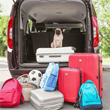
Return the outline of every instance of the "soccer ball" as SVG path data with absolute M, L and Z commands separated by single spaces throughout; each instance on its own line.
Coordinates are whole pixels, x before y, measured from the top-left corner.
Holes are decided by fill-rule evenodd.
M 38 88 L 40 87 L 40 82 L 42 77 L 42 73 L 40 71 L 36 70 L 33 70 L 29 72 L 29 83 L 33 84 L 34 85 Z

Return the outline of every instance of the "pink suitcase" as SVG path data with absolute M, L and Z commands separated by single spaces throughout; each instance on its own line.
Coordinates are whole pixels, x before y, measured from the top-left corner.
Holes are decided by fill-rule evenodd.
M 102 76 L 103 78 L 102 73 L 102 59 L 101 55 L 93 53 L 78 53 L 74 54 L 71 54 L 69 57 L 69 67 L 71 67 L 83 69 L 84 75 L 84 82 L 88 80 L 92 80 L 95 84 L 99 93 L 100 97 L 102 97 L 103 93 L 103 81 Z
M 58 84 L 58 89 L 64 96 L 64 100 L 68 102 L 76 103 L 78 99 L 78 92 L 80 87 L 83 82 L 84 84 L 83 71 L 81 69 L 73 68 L 61 68 L 63 69 L 59 69 Z

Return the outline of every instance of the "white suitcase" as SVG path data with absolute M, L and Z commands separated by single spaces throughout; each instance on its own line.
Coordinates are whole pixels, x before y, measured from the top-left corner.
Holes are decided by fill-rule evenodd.
M 75 48 L 73 47 L 63 47 L 61 48 L 38 48 L 36 52 L 36 61 L 40 63 L 44 63 L 55 62 L 68 62 L 69 61 L 68 58 L 69 60 L 69 55 L 75 53 Z
M 42 89 L 33 89 L 35 90 L 31 90 L 31 94 L 30 101 L 33 106 L 38 110 L 58 110 L 63 107 L 64 103 L 64 99 L 63 94 L 58 91 L 58 90 L 50 92 L 46 91 L 45 91 Z

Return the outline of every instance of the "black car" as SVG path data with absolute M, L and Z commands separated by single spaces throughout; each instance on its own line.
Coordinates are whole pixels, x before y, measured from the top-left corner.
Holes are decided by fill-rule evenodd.
M 18 77 L 18 76 L 23 74 L 28 73 L 33 69 L 37 69 L 43 72 L 47 67 L 48 63 L 38 63 L 36 60 L 36 50 L 41 47 L 45 48 L 49 48 L 52 41 L 53 41 L 54 31 L 55 28 L 61 28 L 64 38 L 63 43 L 63 47 L 68 46 L 72 46 L 76 48 L 76 53 L 98 53 L 99 47 L 99 42 L 98 25 L 97 21 L 96 14 L 92 0 L 16 0 L 13 5 L 8 24 L 7 42 L 8 44 L 8 64 L 10 72 L 13 77 Z M 68 67 L 68 63 L 66 62 L 62 62 L 64 63 L 59 63 L 60 67 Z

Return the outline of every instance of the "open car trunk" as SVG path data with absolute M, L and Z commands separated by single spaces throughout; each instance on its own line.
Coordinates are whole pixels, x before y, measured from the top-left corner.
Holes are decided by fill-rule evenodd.
M 62 47 L 65 47 L 72 46 L 76 48 L 76 53 L 80 53 L 89 52 L 88 45 L 89 37 L 92 37 L 87 35 L 88 29 L 90 28 L 89 26 L 87 30 L 87 22 L 89 18 L 89 16 L 87 19 L 87 13 L 88 13 L 85 5 L 82 0 L 66 0 L 68 1 L 62 0 L 64 1 L 60 0 L 57 1 L 53 0 L 47 1 L 49 0 L 43 0 L 39 1 L 35 0 L 24 0 L 21 5 L 20 8 L 20 16 L 19 14 L 20 19 L 19 23 L 20 28 L 19 33 L 19 58 L 20 58 L 19 62 L 21 67 L 32 68 L 46 68 L 48 64 L 49 63 L 38 63 L 36 60 L 36 50 L 39 48 L 51 48 L 51 44 L 53 41 L 54 31 L 57 27 L 62 29 L 63 37 L 63 43 Z M 68 66 L 68 62 L 62 62 L 64 63 L 59 63 L 60 67 L 66 67 Z

